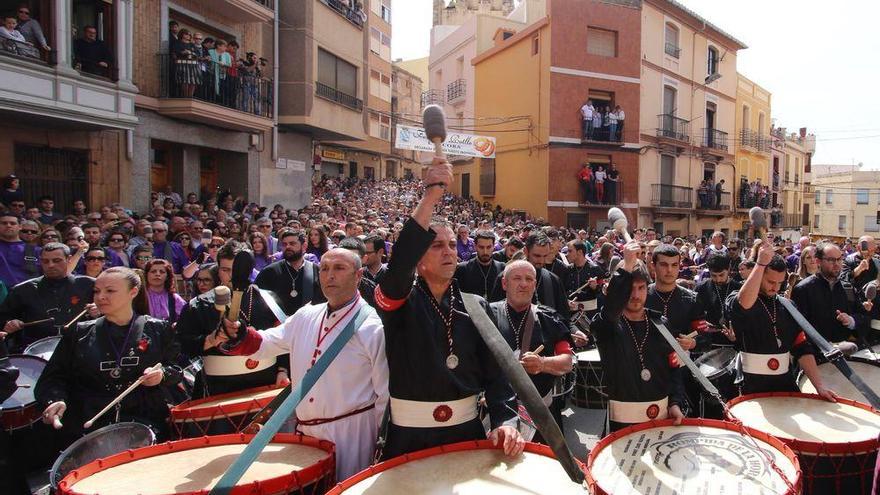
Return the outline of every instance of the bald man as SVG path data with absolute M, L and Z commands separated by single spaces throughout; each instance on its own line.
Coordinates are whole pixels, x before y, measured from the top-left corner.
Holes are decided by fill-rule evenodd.
M 299 433 L 334 442 L 338 446 L 336 454 L 337 480 L 345 479 L 369 466 L 375 449 L 378 430 L 388 403 L 388 366 L 386 358 L 383 324 L 373 308 L 359 295 L 358 287 L 363 275 L 360 256 L 346 249 L 334 248 L 322 256 L 319 274 L 321 286 L 327 302 L 302 307 L 278 327 L 258 331 L 250 327 L 239 336 L 240 342 L 231 347 L 224 346 L 225 352 L 258 360 L 268 359 L 290 353 L 290 380 L 297 384 L 345 328 L 360 313 L 367 315 L 365 320 L 296 409 Z M 238 334 L 239 324 L 224 321 L 229 335 Z

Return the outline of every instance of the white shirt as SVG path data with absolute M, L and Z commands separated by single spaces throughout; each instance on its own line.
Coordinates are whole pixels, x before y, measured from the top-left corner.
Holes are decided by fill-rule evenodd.
M 336 468 L 338 480 L 344 480 L 369 466 L 372 461 L 379 427 L 388 403 L 388 373 L 383 325 L 375 311 L 358 295 L 352 303 L 329 314 L 327 303 L 304 306 L 280 326 L 259 332 L 262 340 L 259 350 L 252 355 L 253 359 L 263 360 L 290 353 L 290 379 L 292 383 L 300 382 L 311 365 L 320 331 L 331 329 L 317 348 L 324 353 L 359 310 L 368 314 L 367 318 L 297 407 L 296 416 L 301 420 L 337 417 L 375 403 L 374 409 L 332 422 L 313 426 L 299 426 L 300 430 L 306 435 L 336 443 Z
M 5 38 L 24 43 L 26 43 L 26 40 L 22 34 L 18 31 L 14 29 L 10 31 L 4 26 L 0 26 L 0 37 Z
M 595 182 L 598 183 L 604 183 L 605 178 L 607 174 L 603 171 L 596 171 L 594 174 Z
M 585 104 L 585 105 L 581 107 L 581 111 L 583 119 L 586 120 L 591 120 L 593 116 L 593 112 L 594 110 L 592 106 L 587 104 Z
M 622 110 L 620 110 L 616 112 L 618 121 L 622 121 L 625 120 L 625 112 Z

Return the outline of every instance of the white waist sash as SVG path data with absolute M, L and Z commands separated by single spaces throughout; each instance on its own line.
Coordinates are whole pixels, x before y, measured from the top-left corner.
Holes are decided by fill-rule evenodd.
M 659 400 L 643 402 L 628 402 L 609 400 L 608 408 L 610 420 L 618 423 L 635 424 L 657 419 L 665 419 L 668 415 L 668 396 Z
M 876 319 L 872 319 L 870 323 L 870 327 L 875 330 L 880 330 L 880 320 Z
M 790 353 L 770 354 L 758 354 L 754 353 L 740 352 L 742 359 L 742 366 L 743 372 L 752 374 L 765 375 L 781 375 L 789 372 L 790 358 Z
M 390 398 L 391 420 L 393 424 L 404 427 L 424 428 L 456 426 L 477 418 L 477 403 L 478 397 L 474 395 L 463 399 L 443 402 L 427 402 Z
M 203 357 L 203 369 L 206 375 L 211 376 L 228 376 L 243 375 L 262 371 L 270 367 L 275 364 L 275 359 L 254 360 L 244 356 L 233 356 L 207 355 Z
M 580 301 L 575 302 L 575 310 L 580 311 L 593 311 L 598 309 L 597 299 L 592 299 L 588 300 Z

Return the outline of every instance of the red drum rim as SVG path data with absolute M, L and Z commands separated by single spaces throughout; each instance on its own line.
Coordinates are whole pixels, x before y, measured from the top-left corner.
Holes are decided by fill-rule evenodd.
M 268 385 L 221 394 L 213 395 L 199 399 L 186 401 L 170 409 L 170 415 L 172 422 L 183 422 L 191 420 L 211 419 L 221 413 L 228 415 L 244 414 L 250 412 L 258 412 L 254 409 L 265 407 L 275 398 L 271 396 L 255 399 L 247 396 L 252 395 L 257 395 L 264 392 L 276 390 L 280 393 L 284 386 Z M 201 407 L 203 404 L 240 397 L 240 401 L 223 405 L 216 405 Z
M 212 446 L 235 444 L 247 444 L 256 435 L 230 434 L 173 441 L 127 451 L 94 461 L 68 473 L 58 484 L 59 493 L 63 495 L 91 495 L 77 492 L 73 489 L 75 483 L 95 474 L 126 463 L 170 453 Z M 286 475 L 258 481 L 245 485 L 236 485 L 231 492 L 232 495 L 258 495 L 276 493 L 289 489 L 303 486 L 311 481 L 319 479 L 322 472 L 334 471 L 335 457 L 335 445 L 331 442 L 301 435 L 289 433 L 282 433 L 274 436 L 271 443 L 282 444 L 298 444 L 323 450 L 329 454 L 326 458 L 312 465 Z M 210 488 L 196 491 L 184 492 L 169 495 L 209 495 Z
M 877 450 L 880 445 L 880 439 L 876 438 L 857 442 L 818 442 L 779 437 L 776 438 L 790 446 L 795 452 L 810 454 L 857 454 Z M 744 395 L 727 402 L 728 409 L 732 409 L 736 405 L 754 399 L 777 397 L 789 397 L 803 399 L 810 399 L 824 402 L 828 402 L 816 394 L 809 394 L 797 392 L 767 392 Z M 851 406 L 880 415 L 879 411 L 866 404 L 845 398 L 838 398 L 837 403 Z M 732 421 L 740 421 L 731 411 L 728 415 Z
M 357 484 L 371 477 L 409 462 L 449 453 L 474 450 L 501 450 L 502 446 L 496 446 L 488 439 L 461 442 L 434 447 L 402 455 L 377 464 L 366 469 L 341 482 L 324 495 L 340 495 Z M 555 455 L 549 447 L 541 444 L 526 442 L 523 451 L 555 459 Z M 583 470 L 583 464 L 578 460 L 579 467 Z
M 803 475 L 798 458 L 793 449 L 777 438 L 759 430 L 735 423 L 712 419 L 684 418 L 680 425 L 689 426 L 704 426 L 741 433 L 745 431 L 752 437 L 763 442 L 780 451 L 794 465 L 796 476 L 795 480 L 789 480 L 795 488 L 784 493 L 788 495 L 795 495 L 801 492 L 802 479 Z M 599 485 L 599 480 L 592 477 L 592 468 L 595 458 L 601 451 L 612 443 L 630 434 L 650 429 L 673 426 L 674 419 L 666 419 L 662 420 L 654 420 L 629 426 L 608 435 L 601 439 L 591 451 L 588 456 L 585 470 L 586 480 L 590 493 L 597 495 L 613 495 L 603 490 Z

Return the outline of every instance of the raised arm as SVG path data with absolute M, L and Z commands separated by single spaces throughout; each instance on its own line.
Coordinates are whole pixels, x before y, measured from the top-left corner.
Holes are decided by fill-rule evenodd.
M 737 294 L 737 299 L 741 307 L 746 310 L 750 309 L 755 303 L 759 294 L 762 280 L 764 272 L 767 266 L 773 258 L 774 254 L 774 247 L 764 238 L 761 242 L 758 252 L 756 264 L 749 276 Z

